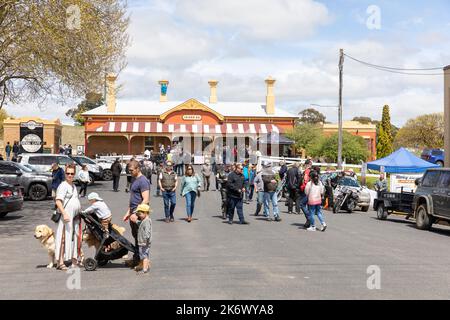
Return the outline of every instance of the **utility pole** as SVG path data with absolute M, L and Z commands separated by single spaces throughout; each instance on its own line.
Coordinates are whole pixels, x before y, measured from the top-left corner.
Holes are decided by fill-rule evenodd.
M 343 135 L 342 114 L 342 106 L 343 78 L 343 71 L 344 57 L 344 53 L 343 49 L 340 49 L 339 70 L 339 99 L 338 120 L 338 170 L 342 170 L 342 153 Z

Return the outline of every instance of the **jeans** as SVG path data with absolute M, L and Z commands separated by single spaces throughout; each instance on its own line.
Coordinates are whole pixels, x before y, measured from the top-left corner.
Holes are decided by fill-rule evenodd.
M 305 216 L 308 220 L 309 212 L 307 206 L 308 198 L 304 192 L 300 192 L 299 197 L 299 205 L 301 209 L 305 215 Z
M 194 211 L 194 207 L 197 194 L 195 191 L 191 191 L 185 195 L 186 203 L 186 212 L 188 217 L 192 217 Z
M 113 176 L 113 190 L 116 191 L 118 190 L 119 184 L 120 176 Z
M 251 200 L 253 199 L 254 191 L 254 184 L 250 184 L 248 194 L 248 199 Z
M 88 184 L 87 182 L 80 182 L 81 187 L 79 193 L 80 196 L 86 196 Z
M 321 205 L 310 205 L 308 206 L 309 210 L 309 218 L 310 224 L 311 226 L 315 226 L 315 221 L 314 217 L 316 213 L 317 215 L 319 220 L 322 225 L 325 223 L 321 210 Z
M 163 197 L 165 214 L 166 219 L 169 218 L 173 218 L 173 215 L 176 204 L 176 192 L 172 191 L 165 191 L 162 193 Z
M 270 215 L 270 211 L 269 204 L 271 201 L 273 209 L 273 213 L 274 217 L 279 217 L 278 201 L 276 192 L 264 192 L 264 215 L 267 217 L 271 216 Z
M 260 212 L 264 204 L 264 193 L 263 191 L 259 191 L 258 193 L 257 191 L 257 205 L 255 215 L 259 215 Z M 265 215 L 265 210 L 264 213 Z
M 249 197 L 249 180 L 245 180 L 244 182 L 245 194 L 244 192 L 245 197 L 245 201 L 248 201 Z
M 228 197 L 228 217 L 229 221 L 233 221 L 234 216 L 234 212 L 235 208 L 236 208 L 239 218 L 239 219 L 241 222 L 245 221 L 243 213 L 243 199 L 241 198 Z
M 226 188 L 223 188 L 219 191 L 221 192 L 222 206 L 221 204 L 222 213 L 222 217 L 225 218 L 226 218 L 227 214 L 228 214 L 227 209 L 228 201 L 227 192 Z
M 203 183 L 204 191 L 209 191 L 210 185 L 210 176 L 207 176 L 203 175 Z

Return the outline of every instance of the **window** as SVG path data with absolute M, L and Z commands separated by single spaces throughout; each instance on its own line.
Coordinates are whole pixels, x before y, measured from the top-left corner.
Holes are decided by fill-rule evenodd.
M 68 157 L 64 157 L 60 156 L 58 158 L 58 164 L 62 166 L 64 166 L 70 164 L 75 164 L 74 160 Z
M 441 150 L 434 150 L 430 153 L 434 156 L 439 156 L 443 155 L 443 151 Z
M 0 174 L 16 174 L 17 170 L 15 166 L 4 164 L 0 164 Z
M 346 177 L 340 181 L 340 185 L 354 187 L 360 187 L 359 183 L 354 179 Z
M 56 157 L 52 156 L 36 156 L 34 157 L 30 157 L 28 163 L 31 165 L 51 165 L 51 164 L 56 162 Z
M 151 151 L 154 151 L 154 141 L 153 137 L 151 137 L 147 136 L 146 138 L 145 136 L 144 143 L 144 149 L 147 150 L 147 149 Z
M 434 187 L 436 186 L 440 176 L 440 171 L 429 171 L 425 176 L 423 179 L 422 184 L 423 187 Z
M 74 157 L 75 160 L 81 164 L 97 164 L 94 161 L 86 157 Z
M 444 188 L 449 189 L 450 187 L 450 171 L 444 171 L 446 172 L 442 172 L 441 175 L 438 185 L 439 188 Z

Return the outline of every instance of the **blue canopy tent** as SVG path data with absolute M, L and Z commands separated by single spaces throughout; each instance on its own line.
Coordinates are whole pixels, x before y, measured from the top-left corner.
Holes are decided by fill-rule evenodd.
M 371 162 L 366 163 L 368 169 L 380 171 L 380 169 L 383 165 L 385 173 L 421 173 L 430 168 L 439 167 L 439 165 L 434 164 L 421 159 L 410 152 L 404 148 L 400 148 L 388 156 Z

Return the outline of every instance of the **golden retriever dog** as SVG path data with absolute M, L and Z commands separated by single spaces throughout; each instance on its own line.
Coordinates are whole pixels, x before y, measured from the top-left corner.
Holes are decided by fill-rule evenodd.
M 47 251 L 49 259 L 49 264 L 45 267 L 49 268 L 53 268 L 54 265 L 56 265 L 55 254 L 55 238 L 53 230 L 48 226 L 46 225 L 38 225 L 35 229 L 34 237 L 39 240 L 39 241 L 44 247 Z
M 88 232 L 83 233 L 83 240 L 88 246 L 89 247 L 95 247 L 96 252 L 99 248 L 100 244 L 100 240 L 98 240 L 95 236 Z M 126 229 L 115 224 L 112 224 L 112 228 L 116 230 L 120 235 L 124 234 Z M 114 241 L 114 242 L 110 244 L 110 249 L 113 250 L 118 248 L 120 244 L 116 241 Z

